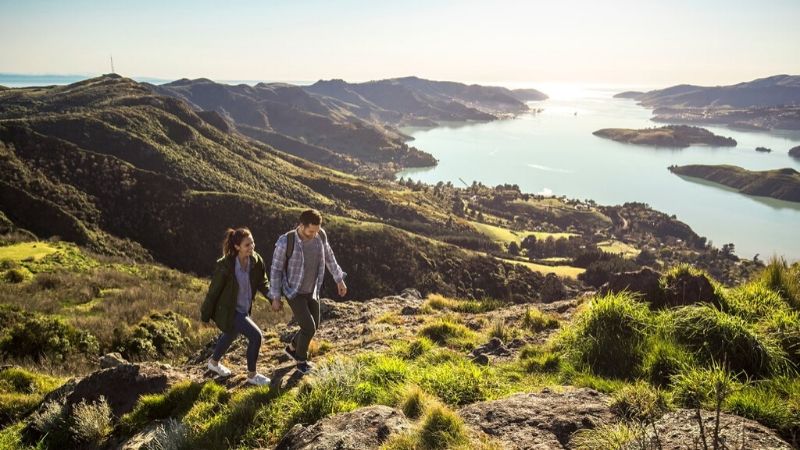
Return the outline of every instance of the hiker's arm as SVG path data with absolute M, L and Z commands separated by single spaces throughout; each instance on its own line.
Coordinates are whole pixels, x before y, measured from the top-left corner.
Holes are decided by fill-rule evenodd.
M 325 263 L 329 272 L 330 272 L 334 279 L 337 284 L 342 283 L 344 279 L 347 275 L 342 269 L 337 262 L 333 251 L 330 245 L 326 239 L 324 243 L 325 259 Z
M 217 302 L 225 283 L 225 268 L 224 264 L 216 263 L 215 271 L 206 296 L 201 307 L 201 322 L 208 322 L 211 318 Z
M 270 276 L 270 285 L 268 298 L 271 300 L 280 300 L 281 294 L 281 287 L 283 282 L 284 270 L 284 263 L 286 255 L 286 236 L 282 235 L 276 243 L 271 265 Z

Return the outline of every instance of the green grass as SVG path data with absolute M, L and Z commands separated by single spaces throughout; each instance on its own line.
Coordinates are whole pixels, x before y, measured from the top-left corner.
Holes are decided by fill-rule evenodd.
M 173 386 L 166 393 L 146 395 L 142 396 L 133 410 L 123 416 L 120 420 L 120 426 L 129 434 L 135 433 L 154 421 L 166 419 L 170 417 L 181 417 L 186 414 L 198 398 L 204 386 L 203 384 L 186 381 Z
M 556 343 L 557 348 L 565 353 L 568 359 L 579 367 L 584 367 L 596 374 L 609 377 L 630 378 L 637 374 L 646 350 L 647 334 L 653 326 L 653 320 L 647 305 L 637 301 L 630 293 L 624 292 L 594 298 L 585 310 L 578 313 L 571 324 L 559 333 Z
M 543 313 L 535 307 L 531 307 L 526 310 L 522 320 L 522 326 L 527 329 L 536 333 L 549 329 L 559 328 L 559 322 L 555 315 Z
M 435 310 L 447 310 L 455 312 L 477 314 L 492 311 L 503 307 L 507 303 L 493 299 L 472 300 L 454 299 L 446 297 L 439 294 L 429 294 L 422 308 L 429 307 Z
M 544 274 L 553 273 L 558 276 L 573 279 L 577 279 L 578 275 L 584 273 L 586 269 L 565 265 L 551 266 L 524 261 L 510 260 L 512 259 L 496 258 L 505 262 L 520 265 L 529 268 L 530 270 Z
M 60 250 L 47 242 L 24 242 L 7 246 L 0 246 L 0 260 L 22 261 L 25 260 L 35 261 L 40 260 L 46 256 L 57 252 Z
M 469 349 L 476 345 L 478 338 L 478 334 L 450 318 L 445 317 L 431 321 L 419 330 L 419 335 L 429 339 L 433 342 L 440 345 L 464 349 Z
M 611 240 L 598 243 L 597 247 L 604 252 L 614 254 L 621 254 L 625 258 L 632 259 L 639 255 L 640 250 L 626 243 L 615 240 Z
M 773 338 L 758 333 L 753 326 L 738 317 L 727 314 L 710 305 L 693 305 L 676 309 L 672 312 L 670 330 L 675 339 L 695 354 L 700 361 L 707 364 L 713 362 L 724 362 L 734 372 L 753 377 L 763 377 L 779 372 L 785 368 L 787 361 L 785 353 Z
M 34 409 L 42 400 L 46 394 L 52 391 L 64 383 L 64 379 L 34 372 L 19 368 L 12 367 L 0 371 L 0 426 L 18 420 Z

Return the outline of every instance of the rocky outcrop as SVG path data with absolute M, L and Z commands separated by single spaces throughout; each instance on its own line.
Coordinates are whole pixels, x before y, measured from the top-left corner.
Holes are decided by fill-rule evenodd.
M 347 413 L 342 413 L 325 418 L 312 425 L 305 426 L 298 424 L 294 426 L 290 430 L 276 446 L 276 450 L 323 450 L 336 449 L 340 450 L 357 449 L 378 449 L 392 434 L 404 432 L 411 429 L 411 424 L 401 411 L 382 405 L 361 408 Z
M 724 440 L 727 448 L 756 450 L 777 449 L 792 449 L 793 447 L 783 440 L 773 431 L 754 421 L 730 414 L 720 413 L 720 441 Z M 681 409 L 665 414 L 655 424 L 661 446 L 665 450 L 670 449 L 703 448 L 700 431 L 695 410 Z M 710 411 L 700 411 L 706 436 L 706 443 L 712 449 L 712 438 L 715 421 L 715 413 Z
M 462 408 L 459 412 L 466 423 L 499 441 L 506 449 L 555 449 L 567 447 L 571 437 L 575 431 L 586 428 L 592 428 L 598 423 L 612 421 L 615 417 L 608 407 L 609 397 L 591 389 L 584 388 L 559 393 L 546 389 L 539 393 L 517 394 L 504 399 L 476 403 Z
M 106 399 L 115 417 L 119 418 L 124 414 L 131 411 L 141 396 L 147 394 L 154 394 L 164 392 L 175 383 L 187 379 L 185 372 L 173 368 L 167 364 L 144 363 L 140 364 L 125 364 L 95 372 L 82 379 L 68 383 L 65 387 L 50 394 L 44 399 L 43 404 L 49 401 L 63 401 L 68 411 L 76 404 L 84 400 L 88 403 L 95 403 L 101 396 Z

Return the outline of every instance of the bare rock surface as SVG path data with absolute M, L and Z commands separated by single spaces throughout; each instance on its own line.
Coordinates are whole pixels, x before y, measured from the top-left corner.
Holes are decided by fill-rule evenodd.
M 335 449 L 339 450 L 376 449 L 388 439 L 390 435 L 410 430 L 411 424 L 405 416 L 398 410 L 385 406 L 380 405 L 361 408 L 347 413 L 338 414 L 325 418 L 314 424 L 306 426 L 297 424 L 290 430 L 276 446 L 276 450 L 326 450 Z

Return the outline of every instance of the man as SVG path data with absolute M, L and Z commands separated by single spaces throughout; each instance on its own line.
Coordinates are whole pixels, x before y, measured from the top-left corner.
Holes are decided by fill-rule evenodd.
M 347 291 L 344 279 L 346 275 L 336 261 L 333 251 L 321 226 L 322 218 L 318 211 L 311 209 L 302 212 L 299 218 L 299 224 L 295 229 L 284 234 L 277 240 L 271 267 L 269 298 L 272 300 L 272 307 L 276 312 L 282 308 L 281 293 L 285 295 L 300 329 L 289 344 L 284 348 L 285 353 L 297 362 L 297 370 L 304 374 L 312 370 L 313 366 L 308 360 L 308 347 L 320 324 L 320 304 L 319 297 L 326 266 L 336 282 L 339 296 L 344 297 Z

